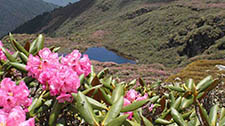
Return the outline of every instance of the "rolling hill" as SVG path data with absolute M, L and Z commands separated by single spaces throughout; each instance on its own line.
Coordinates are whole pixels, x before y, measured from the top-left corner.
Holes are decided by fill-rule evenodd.
M 58 6 L 48 3 L 47 3 L 41 0 L 0 0 L 0 22 L 0 37 L 1 37 L 25 22 L 38 15 L 43 13 L 44 12 L 53 10 L 53 9 Z
M 13 33 L 45 33 L 53 37 L 65 36 L 70 37 L 70 40 L 85 43 L 94 43 L 99 44 L 128 57 L 136 59 L 140 63 L 160 63 L 166 66 L 182 66 L 197 59 L 218 59 L 225 58 L 225 7 L 225 0 L 192 0 L 188 1 L 184 0 L 82 0 L 78 2 L 55 10 L 50 13 L 45 13 L 27 22 L 23 25 L 17 28 Z

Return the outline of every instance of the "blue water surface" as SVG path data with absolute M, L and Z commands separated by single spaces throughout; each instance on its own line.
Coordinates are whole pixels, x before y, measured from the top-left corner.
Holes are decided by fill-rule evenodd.
M 96 60 L 102 62 L 114 62 L 120 64 L 128 63 L 135 64 L 135 61 L 127 59 L 118 55 L 114 52 L 107 49 L 103 47 L 91 47 L 93 48 L 89 48 L 83 53 L 86 54 L 87 54 L 91 60 Z

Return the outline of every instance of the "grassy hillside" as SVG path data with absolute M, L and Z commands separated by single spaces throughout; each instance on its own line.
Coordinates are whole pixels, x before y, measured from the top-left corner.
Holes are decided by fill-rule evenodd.
M 56 10 L 51 13 L 46 13 L 26 23 L 15 30 L 16 33 L 32 33 L 43 32 L 54 37 L 55 36 L 69 36 L 71 40 L 76 41 L 89 43 L 91 42 L 100 43 L 104 46 L 119 53 L 139 61 L 139 63 L 160 63 L 166 66 L 182 66 L 197 59 L 218 59 L 225 58 L 225 36 L 225 15 L 224 17 L 225 9 L 224 10 L 225 0 L 192 0 L 188 1 L 180 0 L 175 1 L 173 0 L 116 0 L 82 0 L 79 2 Z
M 58 6 L 48 3 L 44 2 L 41 0 L 0 0 L 0 20 L 0 37 L 1 37 L 5 34 L 14 29 L 25 22 L 38 15 L 43 13 L 44 12 L 52 10 Z

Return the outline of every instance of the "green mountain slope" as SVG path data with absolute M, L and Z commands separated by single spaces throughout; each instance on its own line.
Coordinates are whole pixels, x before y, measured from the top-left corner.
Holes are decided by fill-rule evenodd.
M 44 12 L 53 10 L 53 9 L 58 6 L 48 3 L 44 2 L 41 0 L 0 0 L 0 22 L 0 37 L 5 34 L 14 29 L 25 22 L 36 16 Z
M 171 0 L 92 0 L 81 0 L 81 1 L 63 8 L 58 9 L 52 12 L 39 16 L 16 29 L 14 33 L 36 33 L 42 32 L 52 36 L 70 36 L 71 40 L 90 43 L 91 42 L 101 43 L 103 46 L 116 51 L 129 57 L 134 58 L 140 62 L 138 63 L 161 63 L 167 66 L 174 66 L 187 64 L 187 63 L 197 59 L 218 59 L 225 58 L 225 36 L 225 15 L 224 17 L 225 9 L 224 10 L 225 5 L 224 0 L 193 0 L 187 1 L 179 0 L 175 1 Z
M 78 1 L 80 0 L 42 0 L 49 3 L 52 3 L 59 6 L 65 6 L 69 4 L 69 3 L 73 3 Z

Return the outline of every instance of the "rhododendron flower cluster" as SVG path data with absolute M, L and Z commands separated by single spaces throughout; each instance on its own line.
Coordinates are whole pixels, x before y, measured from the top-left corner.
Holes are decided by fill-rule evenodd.
M 24 110 L 21 108 L 23 107 L 17 106 L 13 108 L 8 112 L 6 112 L 2 110 L 0 110 L 0 126 L 35 126 L 35 122 L 34 118 L 30 118 L 29 120 L 26 120 L 26 114 Z
M 91 71 L 91 64 L 89 59 L 87 55 L 84 55 L 81 59 L 81 52 L 80 54 L 78 50 L 75 50 L 71 53 L 66 56 L 61 58 L 61 61 L 57 53 L 55 53 L 51 52 L 48 48 L 43 48 L 45 49 L 40 50 L 38 54 L 40 56 L 35 56 L 31 55 L 29 56 L 26 68 L 28 71 L 28 75 L 33 77 L 37 79 L 43 86 L 44 91 L 45 90 L 50 90 L 50 94 L 53 96 L 57 96 L 57 101 L 62 102 L 66 101 L 71 102 L 72 100 L 71 93 L 77 93 L 77 89 L 80 87 L 80 83 L 79 76 L 83 73 L 86 77 Z
M 25 112 L 27 107 L 32 103 L 32 99 L 28 97 L 29 95 L 29 91 L 27 87 L 23 81 L 21 81 L 17 86 L 16 83 L 9 78 L 4 78 L 0 84 L 0 107 L 2 107 L 2 109 L 0 109 L 0 126 L 33 126 L 35 125 L 34 118 L 32 118 L 26 121 L 26 114 Z
M 33 99 L 29 98 L 29 91 L 26 85 L 22 80 L 19 84 L 20 85 L 16 85 L 16 83 L 9 78 L 4 78 L 6 79 L 3 79 L 0 85 L 0 105 L 3 109 L 4 111 L 8 112 L 13 108 L 16 106 L 21 106 L 25 108 L 29 106 L 32 102 L 32 100 Z
M 147 93 L 143 96 L 140 96 L 142 95 L 133 89 L 130 89 L 126 94 L 124 98 L 124 102 L 123 106 L 126 106 L 130 104 L 135 101 L 139 101 L 144 100 L 148 98 L 148 94 Z M 128 119 L 132 119 L 133 113 L 134 112 L 125 112 L 125 114 L 129 114 Z

